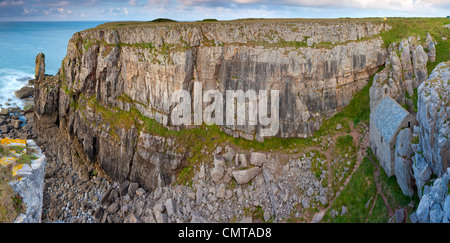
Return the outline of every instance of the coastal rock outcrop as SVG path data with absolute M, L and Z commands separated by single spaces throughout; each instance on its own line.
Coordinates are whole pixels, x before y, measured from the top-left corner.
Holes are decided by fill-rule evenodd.
M 197 81 L 202 83 L 202 93 L 212 89 L 219 90 L 223 95 L 228 90 L 278 90 L 280 94 L 279 132 L 276 136 L 285 137 L 308 137 L 320 127 L 323 118 L 329 118 L 350 102 L 352 95 L 366 85 L 369 77 L 384 63 L 386 55 L 381 38 L 377 37 L 368 38 L 378 33 L 383 29 L 382 25 L 368 25 L 364 31 L 356 31 L 359 27 L 350 23 L 341 24 L 342 27 L 301 24 L 288 25 L 279 23 L 273 25 L 265 24 L 230 24 L 219 25 L 179 25 L 172 24 L 167 26 L 149 25 L 144 27 L 102 28 L 76 33 L 69 42 L 67 55 L 63 62 L 60 75 L 64 77 L 64 88 L 75 93 L 82 93 L 87 98 L 94 96 L 101 104 L 127 110 L 126 104 L 119 97 L 127 97 L 144 116 L 151 118 L 166 126 L 172 126 L 170 117 L 174 107 L 169 96 L 176 90 L 184 89 L 193 95 L 194 89 L 193 84 Z M 250 125 L 246 121 L 244 125 L 222 125 L 223 130 L 234 136 L 254 140 L 262 125 Z M 336 28 L 343 29 L 339 37 L 328 34 L 310 33 L 309 28 L 322 32 L 327 29 L 333 33 Z M 305 45 L 306 37 L 314 39 L 315 46 L 311 48 Z M 265 34 L 270 32 L 273 39 L 268 39 Z M 356 27 L 354 31 L 344 31 Z
M 376 35 L 390 27 L 385 24 L 344 22 L 337 23 L 315 24 L 299 22 L 287 23 L 244 23 L 202 24 L 178 23 L 157 25 L 153 24 L 134 26 L 102 26 L 74 34 L 69 42 L 67 54 L 58 73 L 54 76 L 45 75 L 44 55 L 37 55 L 36 70 L 34 130 L 49 151 L 68 163 L 78 164 L 76 168 L 81 176 L 86 177 L 95 172 L 102 173 L 107 177 L 120 182 L 127 180 L 137 182 L 145 189 L 149 190 L 168 185 L 174 181 L 176 175 L 185 165 L 191 151 L 176 139 L 161 136 L 162 131 L 178 130 L 187 127 L 171 125 L 170 115 L 174 108 L 168 96 L 181 88 L 192 94 L 194 90 L 194 82 L 202 82 L 202 93 L 214 89 L 224 94 L 226 90 L 280 90 L 279 137 L 309 137 L 321 126 L 322 119 L 330 117 L 348 104 L 354 93 L 362 89 L 368 82 L 369 78 L 387 60 L 382 38 Z M 263 126 L 259 125 L 220 125 L 221 130 L 236 137 L 255 139 Z

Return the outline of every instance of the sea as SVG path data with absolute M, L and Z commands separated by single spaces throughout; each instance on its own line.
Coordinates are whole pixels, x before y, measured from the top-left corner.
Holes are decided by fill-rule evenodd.
M 81 21 L 77 22 L 0 22 L 0 108 L 13 107 L 24 108 L 24 102 L 14 95 L 14 91 L 18 90 L 22 87 L 28 85 L 28 80 L 34 78 L 35 66 L 35 58 L 40 51 L 45 54 L 46 68 L 45 74 L 55 75 L 60 67 L 61 63 L 67 52 L 67 45 L 69 40 L 75 33 L 86 29 L 95 27 L 105 22 L 105 21 L 86 22 Z

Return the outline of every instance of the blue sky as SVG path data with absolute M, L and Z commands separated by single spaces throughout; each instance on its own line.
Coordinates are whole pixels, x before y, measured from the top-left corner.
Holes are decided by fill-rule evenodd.
M 241 18 L 327 18 L 350 17 L 383 17 L 387 16 L 410 17 L 437 17 L 450 15 L 450 0 L 283 0 L 279 1 L 261 0 L 131 0 L 121 1 L 117 0 L 0 0 L 0 20 L 4 21 L 27 20 L 46 21 L 103 20 L 107 21 L 140 20 L 146 21 L 161 17 L 179 20 L 199 20 L 207 18 L 215 18 L 221 20 L 227 20 Z

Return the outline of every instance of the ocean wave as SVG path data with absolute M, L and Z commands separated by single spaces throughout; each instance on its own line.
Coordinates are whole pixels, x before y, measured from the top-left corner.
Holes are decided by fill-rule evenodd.
M 20 99 L 15 96 L 14 91 L 18 90 L 24 86 L 28 85 L 28 80 L 34 78 L 34 74 L 25 71 L 8 68 L 0 68 L 0 102 L 1 108 L 12 107 L 16 107 L 23 108 L 24 102 Z M 6 105 L 7 102 L 11 105 Z

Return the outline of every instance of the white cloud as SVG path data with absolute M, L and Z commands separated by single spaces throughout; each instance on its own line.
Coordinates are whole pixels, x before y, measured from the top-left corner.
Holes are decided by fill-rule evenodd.
M 53 7 L 64 7 L 69 5 L 71 3 L 68 1 L 61 1 L 59 2 L 53 3 L 49 3 L 48 6 Z
M 24 1 L 3 1 L 1 2 L 0 3 L 0 7 L 13 6 L 19 6 L 24 4 Z

